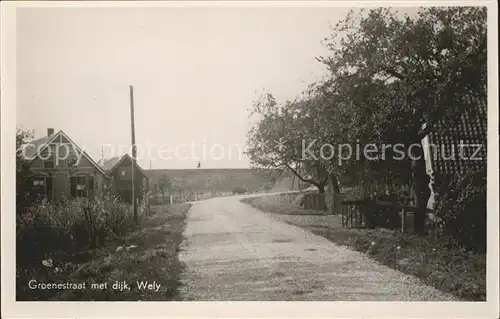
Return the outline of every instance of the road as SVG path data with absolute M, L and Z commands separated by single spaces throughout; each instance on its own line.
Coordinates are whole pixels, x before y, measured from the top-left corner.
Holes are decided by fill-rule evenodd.
M 189 213 L 185 232 L 186 240 L 179 257 L 187 265 L 182 277 L 181 297 L 185 300 L 208 301 L 274 301 L 297 300 L 330 301 L 453 301 L 455 297 L 423 284 L 416 278 L 378 264 L 361 253 L 341 247 L 320 236 L 315 235 L 308 231 L 273 219 L 264 213 L 240 202 L 239 196 L 213 199 L 194 203 Z

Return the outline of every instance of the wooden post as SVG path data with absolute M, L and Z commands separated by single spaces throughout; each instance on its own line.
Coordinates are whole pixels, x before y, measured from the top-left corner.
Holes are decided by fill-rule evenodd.
M 341 222 L 343 227 L 344 227 L 344 209 L 342 205 L 340 209 L 341 218 Z
M 405 233 L 405 223 L 406 215 L 405 217 L 406 213 L 404 207 L 401 212 L 401 229 L 402 233 Z
M 136 163 L 136 153 L 135 136 L 134 113 L 134 104 L 133 87 L 134 86 L 130 85 L 130 101 L 131 123 L 131 132 L 132 154 L 132 195 L 133 209 L 134 219 L 136 223 L 138 223 L 137 204 L 135 190 L 135 183 L 136 177 L 135 179 Z
M 355 210 L 354 209 L 353 222 L 352 224 L 355 225 L 352 227 L 356 228 L 357 226 L 358 212 L 361 208 L 359 207 L 358 206 L 358 211 Z

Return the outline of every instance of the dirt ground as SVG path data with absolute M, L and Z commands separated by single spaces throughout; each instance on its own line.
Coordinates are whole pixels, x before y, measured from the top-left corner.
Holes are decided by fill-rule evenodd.
M 323 215 L 322 212 L 304 209 L 298 205 L 282 202 L 282 196 L 271 195 L 254 198 L 246 198 L 241 201 L 266 213 L 270 218 L 302 228 L 327 239 L 336 244 L 362 253 L 366 256 L 379 263 L 406 274 L 418 277 L 421 281 L 435 288 L 452 294 L 465 301 L 486 301 L 486 255 L 465 250 L 461 247 L 452 244 L 444 238 L 438 238 L 431 234 L 424 236 L 380 228 L 370 229 L 342 228 L 341 217 L 333 215 Z
M 264 213 L 246 204 L 239 202 L 240 197 L 228 197 L 209 200 L 195 203 L 189 211 L 185 233 L 186 240 L 179 258 L 187 265 L 181 277 L 182 286 L 180 290 L 182 300 L 213 301 L 234 301 L 238 300 L 271 301 L 287 300 L 390 301 L 426 301 L 435 300 L 446 301 L 457 300 L 454 296 L 440 291 L 424 284 L 417 278 L 379 264 L 363 254 L 335 244 L 311 232 L 275 219 Z

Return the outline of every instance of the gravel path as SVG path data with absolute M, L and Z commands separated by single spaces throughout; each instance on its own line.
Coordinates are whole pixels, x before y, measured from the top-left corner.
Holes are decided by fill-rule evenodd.
M 182 275 L 181 297 L 185 300 L 210 301 L 241 301 L 245 300 L 262 301 L 306 300 L 371 301 L 442 301 L 457 300 L 454 296 L 445 293 L 423 284 L 416 278 L 402 273 L 379 264 L 362 254 L 334 244 L 326 239 L 303 229 L 278 221 L 251 207 L 238 201 L 239 197 L 227 197 L 207 200 L 195 203 L 188 214 L 188 221 L 185 233 L 186 239 L 180 258 L 186 265 L 186 269 Z

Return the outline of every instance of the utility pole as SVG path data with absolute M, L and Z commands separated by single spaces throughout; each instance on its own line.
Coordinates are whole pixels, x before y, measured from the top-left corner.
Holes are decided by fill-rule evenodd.
M 134 219 L 136 223 L 138 223 L 137 204 L 135 191 L 135 187 L 136 155 L 135 133 L 134 116 L 134 104 L 133 87 L 134 86 L 130 85 L 130 94 L 131 128 L 131 132 L 132 154 L 132 195 L 133 209 Z

